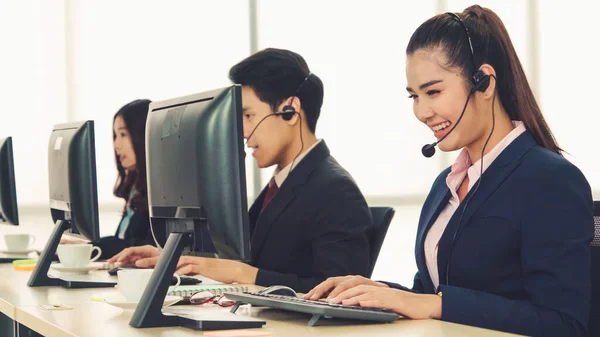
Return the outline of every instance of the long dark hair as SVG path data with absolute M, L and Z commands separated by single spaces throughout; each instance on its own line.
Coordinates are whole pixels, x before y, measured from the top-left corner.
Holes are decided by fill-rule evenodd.
M 113 121 L 113 125 L 117 117 L 122 117 L 124 121 L 131 139 L 136 158 L 136 170 L 126 172 L 120 161 L 118 156 L 115 150 L 115 158 L 118 174 L 114 189 L 114 195 L 125 200 L 135 212 L 147 210 L 148 206 L 146 172 L 145 147 L 145 130 L 147 115 L 151 101 L 146 99 L 139 99 L 131 102 L 122 107 L 114 116 Z M 129 199 L 132 188 L 137 192 L 130 201 Z M 113 128 L 113 141 L 117 138 Z M 127 209 L 127 203 L 124 210 L 124 214 Z
M 518 120 L 523 122 L 533 135 L 538 144 L 555 153 L 562 154 L 562 150 L 558 145 L 542 114 L 505 26 L 496 13 L 489 9 L 474 5 L 466 9 L 461 13 L 457 13 L 467 28 L 472 41 L 474 60 L 478 67 L 483 64 L 490 64 L 496 72 L 498 95 L 501 103 L 512 120 Z M 406 50 L 407 57 L 421 49 L 431 49 L 439 47 L 446 53 L 447 60 L 445 66 L 461 69 L 462 75 L 471 86 L 471 76 L 476 70 L 472 59 L 467 37 L 463 28 L 457 19 L 447 13 L 435 16 L 426 21 L 413 33 Z

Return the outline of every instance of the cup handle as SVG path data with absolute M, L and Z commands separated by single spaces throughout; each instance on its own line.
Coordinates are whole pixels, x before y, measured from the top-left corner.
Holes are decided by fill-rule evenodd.
M 171 291 L 175 291 L 176 290 L 180 287 L 181 283 L 181 277 L 176 273 L 174 273 L 174 277 L 176 277 L 177 281 L 176 285 L 175 285 Z
M 97 250 L 97 255 L 93 257 L 90 261 L 91 262 L 89 263 L 94 262 L 99 259 L 102 253 L 102 252 L 101 248 L 97 247 L 98 246 L 94 246 L 92 249 L 92 253 L 95 250 Z
M 34 244 L 36 240 L 35 236 L 31 235 L 30 235 L 29 239 L 30 238 L 29 246 L 33 245 Z

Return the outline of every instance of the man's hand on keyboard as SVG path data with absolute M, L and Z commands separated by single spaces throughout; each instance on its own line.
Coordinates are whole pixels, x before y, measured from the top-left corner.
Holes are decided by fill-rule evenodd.
M 176 273 L 180 275 L 202 275 L 219 282 L 227 283 L 254 284 L 255 282 L 258 269 L 242 262 L 225 259 L 219 259 L 202 257 L 188 256 L 181 256 L 178 262 Z M 157 264 L 159 257 L 157 256 L 137 260 L 136 266 L 142 268 L 152 268 Z
M 149 245 L 144 246 L 127 248 L 122 251 L 108 260 L 107 263 L 112 264 L 117 263 L 121 263 L 121 265 L 133 265 L 139 260 L 148 258 L 157 257 L 160 255 L 159 249 L 153 246 Z
M 303 297 L 306 299 L 317 300 L 324 297 L 328 294 L 327 298 L 331 299 L 337 296 L 344 291 L 360 285 L 371 285 L 371 286 L 388 288 L 388 285 L 378 282 L 373 281 L 367 278 L 360 276 L 342 276 L 340 277 L 331 277 L 314 288 Z

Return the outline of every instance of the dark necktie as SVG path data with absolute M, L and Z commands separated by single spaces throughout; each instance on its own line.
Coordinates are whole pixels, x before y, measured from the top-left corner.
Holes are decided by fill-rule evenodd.
M 276 182 L 275 181 L 274 177 L 269 181 L 269 186 L 264 199 L 263 202 L 262 209 L 264 209 L 271 200 L 278 190 L 279 189 Z

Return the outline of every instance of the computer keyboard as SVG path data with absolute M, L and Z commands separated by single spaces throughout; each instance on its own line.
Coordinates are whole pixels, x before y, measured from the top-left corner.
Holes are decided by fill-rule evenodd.
M 396 320 L 402 316 L 390 310 L 371 308 L 365 308 L 358 306 L 347 306 L 339 304 L 332 304 L 322 301 L 307 300 L 291 296 L 286 296 L 270 294 L 262 294 L 250 292 L 245 292 L 241 293 L 225 293 L 226 298 L 237 301 L 231 312 L 235 312 L 241 304 L 249 304 L 305 313 L 313 315 L 308 325 L 313 326 L 322 317 L 340 318 L 380 322 L 391 322 Z

